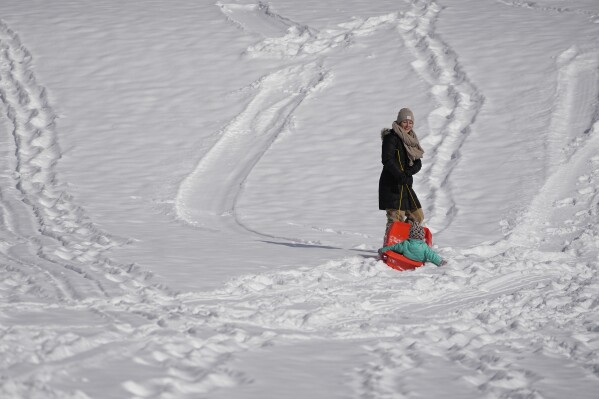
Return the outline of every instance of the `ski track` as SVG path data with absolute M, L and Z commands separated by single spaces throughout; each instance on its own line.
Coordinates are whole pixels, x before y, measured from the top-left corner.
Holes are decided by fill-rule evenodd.
M 435 23 L 442 9 L 435 1 L 418 1 L 411 2 L 411 9 L 403 15 L 398 26 L 398 30 L 404 42 L 417 60 L 411 64 L 415 70 L 431 87 L 431 95 L 439 105 L 428 117 L 430 133 L 422 143 L 429 148 L 427 157 L 430 161 L 424 164 L 423 174 L 427 176 L 428 191 L 427 204 L 428 223 L 435 231 L 440 232 L 451 224 L 456 215 L 457 209 L 452 195 L 449 177 L 459 160 L 460 150 L 471 131 L 471 127 L 484 102 L 484 97 L 470 81 L 459 63 L 457 55 L 450 46 L 441 39 L 435 28 Z
M 556 141 L 568 144 L 565 152 L 551 154 L 553 173 L 522 219 L 539 229 L 516 228 L 502 244 L 457 252 L 448 247 L 440 251 L 453 261 L 446 269 L 428 266 L 400 275 L 377 260 L 352 256 L 313 267 L 238 277 L 212 292 L 176 294 L 153 284 L 133 265 L 119 265 L 104 254 L 120 240 L 97 230 L 58 181 L 54 168 L 60 157 L 52 110 L 31 69 L 31 57 L 14 32 L 0 22 L 0 106 L 12 131 L 12 148 L 2 149 L 0 199 L 0 290 L 8 293 L 0 313 L 1 370 L 0 397 L 88 398 L 83 391 L 58 388 L 72 385 L 85 363 L 89 375 L 95 364 L 109 369 L 104 376 L 113 395 L 146 398 L 195 398 L 214 391 L 251 383 L 251 376 L 231 365 L 236 354 L 279 342 L 290 343 L 307 339 L 350 341 L 370 354 L 370 362 L 356 367 L 352 376 L 356 395 L 365 398 L 418 397 L 425 387 L 414 385 L 423 375 L 417 370 L 434 370 L 437 365 L 461 368 L 458 387 L 481 397 L 539 397 L 535 372 L 518 359 L 531 355 L 557 359 L 588 378 L 589 384 L 598 383 L 599 343 L 596 334 L 597 255 L 599 251 L 597 228 L 599 159 L 598 144 L 596 55 L 569 49 L 558 61 L 558 90 L 547 152 L 552 153 Z M 290 63 L 250 86 L 256 93 L 243 112 L 220 132 L 218 141 L 181 185 L 176 202 L 179 217 L 192 224 L 212 223 L 223 215 L 233 214 L 245 179 L 311 92 L 326 83 L 323 58 L 335 47 L 350 45 L 354 37 L 394 25 L 415 56 L 414 68 L 429 82 L 440 107 L 429 116 L 433 162 L 428 168 L 433 204 L 431 225 L 445 226 L 437 220 L 452 216 L 455 208 L 448 181 L 460 151 L 484 99 L 461 70 L 456 53 L 438 37 L 434 25 L 441 8 L 434 2 L 417 1 L 401 18 L 396 14 L 351 22 L 321 33 L 277 14 L 264 4 L 246 5 L 219 4 L 226 18 L 263 40 L 248 49 L 246 56 L 279 58 Z M 232 176 L 217 190 L 206 176 L 232 161 Z M 558 116 L 579 124 L 569 137 L 561 137 Z M 538 243 L 536 252 L 516 244 L 522 236 Z M 589 86 L 583 97 L 572 105 L 572 89 Z M 46 316 L 49 322 L 31 326 L 26 321 Z M 570 192 L 559 188 L 563 180 L 573 183 Z M 213 192 L 215 201 L 194 194 Z M 540 244 L 558 244 L 559 248 L 546 249 Z M 123 364 L 137 373 L 123 373 Z M 553 221 L 555 225 L 540 225 L 540 220 Z M 555 335 L 544 335 L 550 325 Z

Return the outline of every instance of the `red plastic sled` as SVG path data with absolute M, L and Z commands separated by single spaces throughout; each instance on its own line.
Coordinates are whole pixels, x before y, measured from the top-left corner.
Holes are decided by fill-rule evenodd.
M 391 251 L 387 251 L 381 255 L 383 261 L 389 266 L 400 271 L 411 270 L 424 265 L 424 262 L 413 261 L 398 253 Z M 392 245 L 398 242 L 403 241 L 409 238 L 410 223 L 394 222 L 386 233 L 384 246 Z M 428 228 L 424 226 L 425 236 L 425 242 L 432 247 L 432 234 Z

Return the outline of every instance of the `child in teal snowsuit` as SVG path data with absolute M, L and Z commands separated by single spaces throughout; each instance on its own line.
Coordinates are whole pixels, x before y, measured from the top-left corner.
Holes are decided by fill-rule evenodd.
M 378 250 L 379 254 L 382 254 L 390 250 L 394 252 L 399 253 L 412 260 L 422 262 L 431 262 L 438 266 L 444 265 L 448 261 L 443 260 L 433 249 L 429 247 L 425 241 L 425 233 L 423 227 L 415 222 L 410 226 L 409 239 L 397 243 L 393 245 L 387 246 Z

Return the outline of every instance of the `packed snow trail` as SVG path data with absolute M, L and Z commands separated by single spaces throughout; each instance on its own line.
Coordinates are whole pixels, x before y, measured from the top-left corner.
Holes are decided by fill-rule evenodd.
M 599 53 L 578 52 L 574 47 L 561 54 L 557 61 L 558 75 L 557 93 L 546 147 L 548 176 L 545 180 L 545 184 L 533 200 L 527 212 L 512 232 L 511 243 L 520 241 L 532 246 L 538 245 L 541 240 L 546 248 L 554 248 L 561 244 L 552 236 L 574 231 L 583 233 L 590 227 L 580 224 L 584 219 L 579 219 L 579 214 L 593 216 L 592 211 L 597 204 L 597 190 L 588 184 L 593 180 L 596 172 L 596 155 L 599 142 Z M 552 225 L 548 227 L 548 221 L 553 221 Z M 540 234 L 534 232 L 546 232 Z
M 480 246 L 471 250 L 472 253 L 497 253 L 518 245 L 554 251 L 566 248 L 571 240 L 577 241 L 579 234 L 586 235 L 592 227 L 588 223 L 593 223 L 596 213 L 598 190 L 593 186 L 597 172 L 596 153 L 599 143 L 597 135 L 599 115 L 599 52 L 585 52 L 573 47 L 563 52 L 556 61 L 557 77 L 556 91 L 551 120 L 545 143 L 545 183 L 534 197 L 525 211 L 510 228 L 507 239 L 499 241 L 490 247 Z M 590 248 L 596 248 L 598 244 L 590 241 Z
M 269 74 L 254 84 L 258 92 L 243 112 L 223 130 L 217 143 L 202 159 L 196 168 L 181 185 L 177 202 L 177 212 L 182 219 L 192 223 L 210 227 L 218 224 L 218 217 L 233 213 L 236 199 L 246 177 L 272 142 L 288 123 L 290 116 L 302 101 L 323 79 L 322 69 L 316 62 L 304 65 L 294 66 Z M 227 172 L 224 180 L 220 178 L 223 170 Z

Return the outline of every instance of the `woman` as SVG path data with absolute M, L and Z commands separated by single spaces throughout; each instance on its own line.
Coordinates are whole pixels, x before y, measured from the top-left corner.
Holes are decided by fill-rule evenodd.
M 385 128 L 381 131 L 382 143 L 382 158 L 383 168 L 379 182 L 379 209 L 387 212 L 387 230 L 394 221 L 409 221 L 423 223 L 424 217 L 420 203 L 412 187 L 413 175 L 419 172 L 422 166 L 421 159 L 424 152 L 413 129 L 414 123 L 414 114 L 409 108 L 403 108 L 399 111 L 397 119 L 392 125 L 392 129 Z

